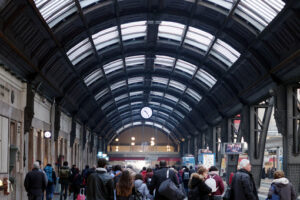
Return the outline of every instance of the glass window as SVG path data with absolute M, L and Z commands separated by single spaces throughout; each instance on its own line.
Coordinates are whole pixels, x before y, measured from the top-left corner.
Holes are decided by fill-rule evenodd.
M 179 117 L 183 119 L 184 117 L 184 115 L 180 112 L 179 111 L 174 109 L 174 113 L 178 115 Z
M 121 59 L 117 59 L 119 60 L 116 60 L 104 65 L 103 68 L 106 75 L 110 74 L 112 72 L 119 70 L 123 68 L 123 61 Z
M 173 108 L 165 104 L 161 104 L 161 107 L 166 108 L 168 110 L 172 111 L 173 109 Z
M 166 117 L 169 117 L 169 114 L 166 113 L 161 111 L 158 111 L 158 115 L 162 115 Z
M 140 101 L 137 102 L 132 102 L 131 105 L 132 106 L 138 105 L 143 103 Z
M 138 56 L 134 56 L 126 57 L 125 60 L 127 68 L 129 66 L 144 65 L 145 63 L 145 55 L 136 55 Z
M 245 0 L 241 0 L 237 7 L 236 11 L 235 9 L 235 14 L 236 14 L 250 23 L 260 31 L 262 31 L 277 15 L 283 8 L 286 4 L 281 0 L 275 0 L 261 1 Z
M 117 96 L 115 99 L 116 102 L 121 100 L 125 98 L 128 98 L 128 95 L 126 94 L 122 94 L 124 95 Z
M 77 7 L 75 6 L 75 2 L 72 0 L 53 0 L 49 1 L 43 0 L 34 0 L 36 6 L 40 12 L 46 22 L 51 29 L 53 27 L 67 17 L 71 15 L 77 11 Z
M 102 0 L 80 0 L 80 6 L 83 8 L 88 7 L 88 6 L 99 2 L 100 1 L 104 1 Z
M 159 38 L 162 38 L 175 40 L 180 42 L 182 39 L 183 32 L 185 27 L 185 25 L 178 23 L 166 21 L 162 21 L 159 26 L 158 35 Z
M 229 10 L 232 8 L 233 4 L 233 0 L 203 0 L 209 2 L 210 2 L 226 9 Z
M 239 58 L 240 54 L 239 52 L 238 52 L 232 47 L 226 43 L 219 39 L 218 38 L 212 49 L 210 53 L 224 63 L 229 67 L 231 67 L 234 62 Z
M 147 28 L 146 21 L 136 21 L 138 22 L 134 22 L 123 24 L 121 25 L 122 39 L 124 41 L 136 38 L 145 37 L 146 35 L 146 30 Z
M 130 123 L 125 125 L 124 124 L 124 129 L 125 129 L 132 126 L 132 124 Z
M 179 82 L 174 80 L 170 80 L 170 81 L 169 85 L 175 88 L 181 90 L 179 91 L 184 91 L 186 87 L 185 85 Z
M 102 75 L 102 71 L 101 69 L 97 69 L 90 74 L 84 78 L 84 81 L 87 86 L 89 86 L 97 80 L 103 77 Z
M 167 78 L 157 77 L 152 77 L 152 82 L 166 85 L 168 84 L 168 79 Z
M 208 46 L 209 46 L 213 38 L 213 34 L 212 36 L 211 34 L 201 30 L 197 28 L 191 27 L 189 27 L 186 37 L 184 42 L 190 45 L 200 49 L 206 52 L 208 50 Z
M 164 127 L 163 128 L 162 127 L 163 131 L 167 132 L 169 134 L 172 132 L 168 129 Z
M 152 101 L 151 101 L 148 103 L 156 106 L 160 106 L 160 103 Z
M 196 71 L 197 67 L 194 65 L 188 62 L 178 59 L 176 63 L 175 69 L 181 70 L 182 71 L 192 76 L 193 76 Z
M 113 104 L 113 101 L 111 100 L 107 102 L 100 108 L 103 110 L 107 109 L 109 106 Z
M 129 78 L 128 80 L 128 84 L 133 84 L 140 83 L 144 82 L 144 77 L 132 77 L 134 78 Z
M 198 103 L 201 99 L 200 93 L 199 95 L 195 90 L 188 88 L 186 91 L 186 93 L 196 100 Z
M 127 103 L 126 105 L 119 106 L 118 109 L 119 111 L 123 109 L 128 108 L 128 107 Z
M 67 55 L 69 59 L 72 63 L 74 65 L 75 65 L 80 62 L 80 61 L 93 53 L 92 48 L 92 47 L 91 43 L 90 43 L 88 38 L 85 39 L 70 49 L 67 53 Z
M 210 88 L 216 83 L 216 79 L 211 75 L 202 69 L 199 69 L 196 75 L 196 78 L 204 83 Z
M 184 108 L 190 112 L 192 110 L 190 106 L 188 104 L 181 100 L 180 102 L 179 100 L 179 104 L 184 107 Z
M 112 91 L 121 87 L 125 86 L 126 84 L 125 80 L 124 80 L 111 84 L 111 89 Z
M 121 133 L 124 129 L 122 126 L 121 128 L 119 128 L 116 132 L 117 134 Z
M 156 55 L 156 57 L 154 63 L 156 65 L 164 66 L 169 67 L 170 67 L 170 68 L 174 66 L 175 58 L 167 56 L 160 55 Z
M 164 127 L 162 125 L 157 123 L 153 123 L 154 126 L 159 128 L 162 129 Z
M 99 50 L 111 45 L 115 44 L 119 42 L 119 36 L 117 28 L 117 26 L 113 26 L 113 27 L 108 28 L 92 35 L 93 40 L 97 50 Z
M 101 98 L 107 94 L 108 94 L 109 91 L 108 88 L 105 88 L 105 89 L 99 92 L 95 97 L 96 101 L 97 101 Z
M 136 91 L 134 92 L 130 92 L 130 97 L 135 96 L 142 95 L 143 93 L 143 91 Z

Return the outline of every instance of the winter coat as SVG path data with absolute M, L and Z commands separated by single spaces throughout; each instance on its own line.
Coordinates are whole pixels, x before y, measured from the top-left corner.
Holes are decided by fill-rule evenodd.
M 64 169 L 68 170 L 68 178 L 62 178 L 61 175 L 61 171 L 59 175 L 60 179 L 59 180 L 61 184 L 69 184 L 69 181 L 70 183 L 72 173 L 68 166 L 64 166 L 60 168 L 62 169 L 60 170 Z
M 46 178 L 47 176 L 47 172 L 53 171 L 52 172 L 52 180 L 47 178 L 48 182 L 47 185 L 49 186 L 53 186 L 51 185 L 56 184 L 56 174 L 53 168 L 49 166 L 46 166 L 44 169 L 44 173 L 46 173 Z
M 153 194 L 154 189 L 156 189 L 155 196 L 154 200 L 166 200 L 168 199 L 161 195 L 160 195 L 158 191 L 159 187 L 163 181 L 167 179 L 167 172 L 168 168 L 164 167 L 154 172 L 154 174 L 149 185 L 150 194 Z M 174 182 L 177 187 L 179 187 L 179 184 L 175 173 L 173 170 L 169 170 L 169 178 Z
M 212 189 L 204 183 L 205 179 L 206 178 L 202 175 L 197 174 L 199 173 L 194 173 L 192 174 L 188 184 L 189 190 L 188 199 L 191 200 L 209 200 L 209 194 L 211 193 Z
M 272 182 L 270 189 L 269 188 L 268 198 L 271 199 L 273 193 L 279 195 L 281 200 L 296 200 L 296 196 L 295 191 L 292 184 L 290 183 L 288 179 L 283 177 L 284 178 L 274 179 Z M 272 186 L 274 186 L 275 190 L 272 189 Z
M 28 172 L 25 178 L 24 185 L 25 188 L 28 195 L 39 196 L 41 196 L 46 188 L 47 186 L 47 181 L 43 172 L 39 171 L 39 169 L 33 169 L 32 171 Z
M 209 171 L 209 176 L 215 180 L 216 182 L 216 187 L 218 188 L 216 192 L 212 193 L 212 196 L 221 195 L 223 194 L 224 190 L 224 184 L 222 178 L 218 175 L 218 171 L 211 171 L 210 173 Z
M 150 199 L 151 196 L 148 189 L 146 184 L 142 182 L 144 181 L 141 180 L 135 180 L 135 183 L 134 181 L 135 188 L 142 196 L 143 197 L 142 200 L 145 200 Z
M 87 181 L 87 200 L 104 200 L 102 199 L 109 200 L 113 200 L 114 198 L 114 194 L 113 181 L 111 176 L 107 173 L 106 169 L 102 168 L 97 168 L 95 173 L 90 174 Z
M 251 173 L 244 169 L 241 169 L 237 171 L 237 173 L 233 176 L 232 185 L 232 199 L 235 200 L 259 200 L 255 184 Z

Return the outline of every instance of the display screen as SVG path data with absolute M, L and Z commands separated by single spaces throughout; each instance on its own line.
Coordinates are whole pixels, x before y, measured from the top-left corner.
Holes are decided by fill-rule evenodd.
M 243 147 L 242 143 L 226 143 L 225 142 L 224 147 L 225 154 L 238 154 L 243 153 Z

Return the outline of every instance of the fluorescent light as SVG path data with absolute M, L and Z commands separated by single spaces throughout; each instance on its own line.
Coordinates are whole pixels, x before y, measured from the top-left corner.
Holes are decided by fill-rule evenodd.
M 134 141 L 135 141 L 135 137 L 131 137 L 131 140 Z

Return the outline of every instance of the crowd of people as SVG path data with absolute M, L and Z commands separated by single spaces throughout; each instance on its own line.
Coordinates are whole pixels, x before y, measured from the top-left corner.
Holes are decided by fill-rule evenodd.
M 225 193 L 224 182 L 219 175 L 218 167 L 212 166 L 207 170 L 203 165 L 197 168 L 182 166 L 184 167 L 167 166 L 166 162 L 162 161 L 152 169 L 144 167 L 140 172 L 136 172 L 131 165 L 124 167 L 117 165 L 109 168 L 106 159 L 99 159 L 97 165 L 91 168 L 87 165 L 81 172 L 74 164 L 71 169 L 68 166 L 68 162 L 64 162 L 58 173 L 58 179 L 61 186 L 60 195 L 60 199 L 67 199 L 72 192 L 74 200 L 80 195 L 88 200 L 168 200 L 166 199 L 179 200 L 187 199 L 194 200 L 220 200 L 224 198 L 235 200 L 259 200 L 257 191 L 251 171 L 251 165 L 248 159 L 243 159 L 240 163 L 239 169 L 232 177 Z M 39 200 L 44 199 L 44 191 L 46 191 L 46 200 L 53 199 L 54 188 L 56 183 L 56 173 L 52 166 L 49 164 L 42 170 L 39 162 L 34 162 L 32 171 L 27 174 L 24 182 L 25 188 L 28 193 L 29 200 Z M 275 199 L 292 200 L 296 199 L 295 190 L 282 171 L 276 171 L 274 174 L 274 179 L 271 185 L 267 199 Z M 229 192 L 229 196 L 224 195 Z

